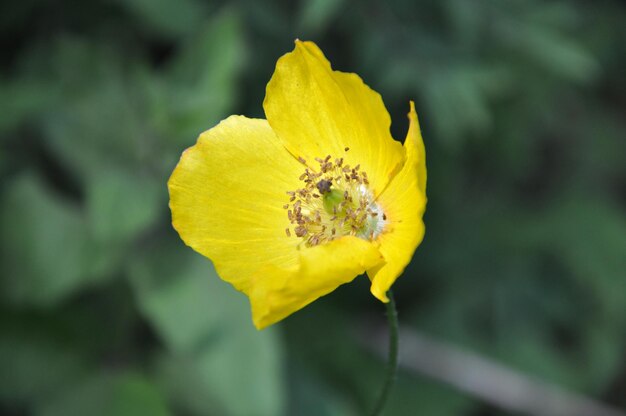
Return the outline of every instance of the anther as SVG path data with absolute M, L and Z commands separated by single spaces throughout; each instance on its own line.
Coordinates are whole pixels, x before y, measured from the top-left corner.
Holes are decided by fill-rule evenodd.
M 332 182 L 328 180 L 324 179 L 321 179 L 316 185 L 317 188 L 322 195 L 326 194 L 326 193 L 330 192 L 332 184 Z
M 310 246 L 326 243 L 344 235 L 354 235 L 364 238 L 374 239 L 381 231 L 381 226 L 376 218 L 382 216 L 386 219 L 369 192 L 363 185 L 368 183 L 366 172 L 361 172 L 359 163 L 353 169 L 341 159 L 328 155 L 323 158 L 314 158 L 320 167 L 315 169 L 307 165 L 298 179 L 303 182 L 303 187 L 287 193 L 290 203 L 282 206 L 287 210 L 287 217 L 293 228 L 284 229 L 287 236 L 294 234 Z M 304 158 L 298 156 L 298 161 L 305 164 Z M 350 149 L 346 147 L 346 152 Z

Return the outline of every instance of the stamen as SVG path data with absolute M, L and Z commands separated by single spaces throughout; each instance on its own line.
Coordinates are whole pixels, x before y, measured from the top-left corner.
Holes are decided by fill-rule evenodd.
M 302 188 L 287 192 L 290 203 L 282 206 L 287 210 L 287 218 L 294 227 L 295 236 L 303 239 L 306 245 L 313 246 L 331 241 L 346 235 L 351 235 L 368 240 L 374 240 L 384 229 L 386 217 L 379 206 L 374 200 L 372 192 L 367 186 L 369 182 L 366 172 L 360 171 L 360 163 L 353 168 L 344 164 L 344 159 L 326 155 L 323 159 L 319 157 L 314 159 L 319 165 L 318 170 L 308 165 L 298 179 L 304 184 Z M 284 232 L 289 236 L 293 235 L 288 227 Z M 297 158 L 302 164 L 306 163 L 302 157 Z

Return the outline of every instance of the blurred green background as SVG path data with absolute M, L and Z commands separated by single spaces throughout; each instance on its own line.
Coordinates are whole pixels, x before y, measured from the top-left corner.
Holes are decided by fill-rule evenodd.
M 385 363 L 358 337 L 356 329 L 384 320 L 384 307 L 369 294 L 369 283 L 364 276 L 265 331 L 253 329 L 247 299 L 217 278 L 211 264 L 183 244 L 171 227 L 166 182 L 182 151 L 194 143 L 198 134 L 232 113 L 263 118 L 262 100 L 277 58 L 292 49 L 294 38 L 316 40 L 336 69 L 357 73 L 383 96 L 392 118 L 394 138 L 404 139 L 409 99 L 415 99 L 425 139 L 429 172 L 426 237 L 405 274 L 394 286 L 402 325 L 411 330 L 624 411 L 626 403 L 626 1 L 452 0 L 341 1 L 333 0 L 203 2 L 199 0 L 22 0 L 0 4 L 0 415 L 156 415 L 285 416 L 363 415 L 372 404 L 382 378 Z M 513 414 L 447 384 L 402 368 L 385 415 L 481 416 Z

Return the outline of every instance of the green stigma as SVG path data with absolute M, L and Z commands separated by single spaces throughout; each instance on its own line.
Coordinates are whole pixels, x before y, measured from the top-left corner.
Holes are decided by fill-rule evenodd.
M 326 212 L 332 215 L 337 213 L 341 209 L 340 205 L 345 199 L 344 193 L 341 192 L 336 189 L 331 189 L 323 194 L 323 205 Z

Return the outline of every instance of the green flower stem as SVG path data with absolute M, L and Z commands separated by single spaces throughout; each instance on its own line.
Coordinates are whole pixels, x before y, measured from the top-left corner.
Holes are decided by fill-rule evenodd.
M 386 370 L 386 374 L 383 386 L 380 394 L 372 412 L 371 411 L 371 416 L 376 416 L 380 415 L 385 405 L 392 387 L 396 379 L 398 363 L 398 347 L 399 343 L 398 330 L 398 320 L 396 307 L 392 291 L 390 289 L 387 294 L 389 301 L 386 305 L 387 316 L 389 328 L 389 341 L 388 360 Z

